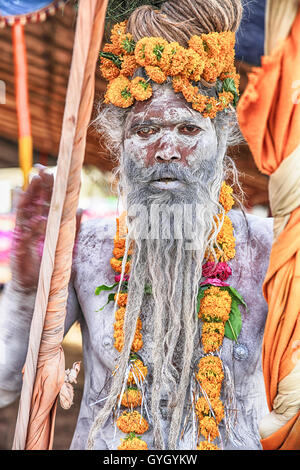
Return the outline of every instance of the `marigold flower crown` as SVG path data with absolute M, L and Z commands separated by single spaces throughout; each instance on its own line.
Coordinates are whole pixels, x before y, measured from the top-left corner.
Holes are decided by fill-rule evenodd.
M 161 37 L 145 37 L 135 42 L 132 35 L 126 31 L 126 21 L 115 25 L 111 31 L 110 42 L 105 44 L 100 54 L 100 69 L 103 77 L 109 81 L 105 95 L 105 104 L 110 103 L 118 107 L 127 108 L 133 105 L 135 101 L 143 101 L 149 99 L 153 93 L 151 82 L 162 84 L 171 76 L 173 89 L 177 93 L 181 92 L 187 102 L 191 104 L 193 109 L 212 119 L 216 117 L 217 113 L 236 105 L 238 100 L 239 78 L 234 64 L 235 52 L 235 33 L 230 31 L 226 32 L 195 35 L 190 38 L 188 49 L 175 42 L 169 42 Z M 197 85 L 198 81 L 211 88 L 215 85 L 217 97 L 213 97 L 202 94 Z M 142 67 L 148 79 L 139 76 L 133 77 L 136 71 Z

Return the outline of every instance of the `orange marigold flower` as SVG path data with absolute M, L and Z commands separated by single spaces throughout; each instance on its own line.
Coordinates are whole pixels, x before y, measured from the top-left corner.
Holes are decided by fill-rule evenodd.
M 138 68 L 138 65 L 134 56 L 129 55 L 127 56 L 123 56 L 122 61 L 121 69 L 120 71 L 121 75 L 128 76 L 132 76 L 137 68 Z
M 211 401 L 211 399 L 220 397 L 222 385 L 222 382 L 216 383 L 214 383 L 208 380 L 204 380 L 201 382 L 201 386 L 209 398 Z
M 205 110 L 207 103 L 209 98 L 199 93 L 194 99 L 194 100 L 192 103 L 192 108 L 201 113 Z
M 122 414 L 117 420 L 117 425 L 120 430 L 125 433 L 129 433 L 133 432 L 137 434 L 143 434 L 148 430 L 149 426 L 147 422 L 139 412 L 135 410 L 130 412 L 126 411 L 122 413 Z
M 106 91 L 105 98 L 114 105 L 119 107 L 126 108 L 132 105 L 134 101 L 134 99 L 130 91 L 130 81 L 126 76 L 121 75 L 116 78 L 110 81 Z
M 122 308 L 117 309 L 115 313 L 115 317 L 116 321 L 124 320 L 125 313 L 126 311 L 125 307 L 120 307 Z
M 216 322 L 218 323 L 210 322 L 204 322 L 202 326 L 202 341 L 204 353 L 207 354 L 218 350 L 222 344 L 224 338 L 225 328 L 224 323 Z
M 224 407 L 222 401 L 218 398 L 214 398 L 210 399 L 210 405 L 204 397 L 200 397 L 197 401 L 196 403 L 195 410 L 199 420 L 201 420 L 205 417 L 207 416 L 214 417 L 216 421 L 218 425 L 224 417 Z
M 137 62 L 140 66 L 145 67 L 146 65 L 150 65 L 147 62 L 146 53 L 145 55 L 146 43 L 147 45 L 149 38 L 147 37 L 145 37 L 141 39 L 136 43 L 135 51 L 134 52 L 135 58 Z
M 205 439 L 215 440 L 214 439 L 219 436 L 219 432 L 218 427 L 214 418 L 210 417 L 205 417 L 200 421 L 199 426 L 200 433 L 205 437 Z
M 118 56 L 122 54 L 121 48 L 120 48 L 118 44 L 116 44 L 106 43 L 103 48 L 103 52 L 108 52 Z
M 117 450 L 148 450 L 147 443 L 143 440 L 137 436 L 136 437 L 135 433 L 130 433 L 125 439 L 121 439 L 122 443 L 122 444 L 118 446 Z
M 137 352 L 143 347 L 143 343 L 142 334 L 137 330 L 135 334 L 133 342 L 131 348 L 133 352 Z
M 181 73 L 184 69 L 186 64 L 187 64 L 188 60 L 184 47 L 180 46 L 178 42 L 171 42 L 164 47 L 161 57 L 161 63 L 160 65 L 163 71 L 168 74 L 166 75 L 175 76 Z
M 160 37 L 149 37 L 151 38 L 146 38 L 144 53 L 145 53 L 146 63 L 145 65 L 158 66 L 161 64 L 162 56 L 164 50 L 168 43 L 164 38 Z
M 175 92 L 177 93 L 182 91 L 184 87 L 188 87 L 190 83 L 189 80 L 181 75 L 177 75 L 173 77 L 172 81 L 172 85 Z
M 218 101 L 213 97 L 211 97 L 207 99 L 207 101 L 206 106 L 203 112 L 203 116 L 205 117 L 209 117 L 210 119 L 214 119 L 219 111 L 221 110 L 221 108 L 218 103 Z
M 166 73 L 162 71 L 160 67 L 156 66 L 147 66 L 146 65 L 145 70 L 149 78 L 155 82 L 161 84 L 167 79 L 167 77 Z
M 229 318 L 231 307 L 232 299 L 230 295 L 227 290 L 223 290 L 219 287 L 212 286 L 205 290 L 204 295 L 201 301 L 199 313 L 199 317 L 205 322 L 217 322 L 219 321 L 225 323 Z
M 200 442 L 199 446 L 197 446 L 197 450 L 220 450 L 217 445 L 215 445 L 212 443 L 205 440 Z
M 120 40 L 120 36 L 121 38 L 126 32 L 127 21 L 125 21 L 115 24 L 111 31 L 110 38 L 111 43 L 115 44 L 119 44 Z
M 139 101 L 143 101 L 149 99 L 152 95 L 152 89 L 151 84 L 141 77 L 135 77 L 132 81 L 131 83 L 130 90 L 134 98 Z
M 122 238 L 115 236 L 114 239 L 114 247 L 117 248 L 121 249 L 125 249 L 126 239 L 127 238 Z
M 110 60 L 102 57 L 100 61 L 100 69 L 102 76 L 106 79 L 110 81 L 119 76 L 120 72 L 119 68 Z
M 232 197 L 233 191 L 232 187 L 227 184 L 223 182 L 221 187 L 219 199 L 220 204 L 222 205 L 226 213 L 228 213 L 232 208 L 234 204 L 234 198 Z
M 198 365 L 198 372 L 196 375 L 197 380 L 201 383 L 204 381 L 208 381 L 215 384 L 222 383 L 224 376 L 223 368 L 221 359 L 216 356 L 206 356 L 201 358 Z
M 136 382 L 135 377 L 138 381 L 139 382 L 143 382 L 147 376 L 148 370 L 147 368 L 140 359 L 136 359 L 133 363 L 133 364 L 128 376 L 128 384 L 134 384 L 139 385 Z
M 117 259 L 113 257 L 112 259 L 111 257 L 110 263 L 113 270 L 119 273 L 123 272 L 122 271 L 122 260 Z M 130 262 L 126 262 L 125 268 L 125 272 L 126 274 L 129 272 L 130 268 Z
M 123 307 L 125 307 L 127 303 L 127 298 L 128 294 L 126 293 L 118 293 L 120 294 L 115 294 L 114 298 L 115 302 L 117 299 L 117 302 L 118 306 Z
M 193 86 L 190 82 L 188 85 L 182 87 L 182 93 L 187 102 L 194 102 L 198 93 L 198 87 Z
M 135 408 L 141 405 L 142 401 L 142 395 L 140 391 L 135 388 L 130 387 L 132 388 L 129 388 L 124 392 L 122 396 L 121 405 L 128 408 Z
M 224 92 L 219 93 L 218 98 L 218 100 L 220 104 L 220 111 L 221 111 L 228 107 L 231 102 L 233 102 L 234 98 L 234 95 L 230 92 L 222 91 Z
M 197 53 L 203 59 L 205 59 L 206 55 L 207 55 L 205 51 L 203 41 L 201 37 L 196 35 L 193 35 L 189 41 L 189 47 Z
M 181 73 L 187 78 L 196 82 L 200 81 L 204 68 L 205 64 L 205 58 L 192 49 L 191 48 L 186 50 L 187 64 L 186 64 L 184 69 Z

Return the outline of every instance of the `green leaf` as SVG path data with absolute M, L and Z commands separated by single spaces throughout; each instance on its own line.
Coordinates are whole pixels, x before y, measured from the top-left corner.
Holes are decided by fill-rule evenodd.
M 242 325 L 242 318 L 240 310 L 238 301 L 234 298 L 232 298 L 231 310 L 230 314 L 229 319 L 225 324 L 225 336 L 230 339 L 236 342 L 241 331 Z
M 122 66 L 122 61 L 119 56 L 110 52 L 105 52 L 101 51 L 100 53 L 100 57 L 102 57 L 112 61 L 114 65 L 116 65 L 120 70 Z
M 114 299 L 115 293 L 112 293 L 108 295 L 108 299 L 105 305 L 104 304 L 101 308 L 100 307 L 98 311 L 102 311 L 106 305 L 108 305 L 109 302 L 114 301 Z
M 232 297 L 233 298 L 239 303 L 237 304 L 242 304 L 246 309 L 247 312 L 248 310 L 248 308 L 246 303 L 242 296 L 236 289 L 229 285 L 228 290 Z
M 231 92 L 233 94 L 234 98 L 233 105 L 236 106 L 239 98 L 233 78 L 228 77 L 230 78 L 226 78 L 223 82 L 223 85 L 222 90 L 227 92 Z
M 144 288 L 144 292 L 147 294 L 152 294 L 152 286 L 150 284 L 146 284 Z
M 118 285 L 118 283 L 114 283 L 114 284 L 110 286 L 104 285 L 103 285 L 96 287 L 95 291 L 95 295 L 99 295 L 102 291 L 107 291 L 112 289 Z

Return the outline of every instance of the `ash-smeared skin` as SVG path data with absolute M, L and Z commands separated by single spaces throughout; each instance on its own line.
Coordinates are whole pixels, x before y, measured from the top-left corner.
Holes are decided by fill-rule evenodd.
M 184 100 L 166 87 L 159 93 L 154 93 L 153 98 L 147 102 L 136 102 L 126 121 L 124 136 L 124 153 L 131 156 L 138 163 L 142 166 L 149 167 L 162 160 L 175 162 L 179 161 L 184 165 L 192 165 L 197 158 L 210 159 L 215 156 L 217 148 L 217 136 L 211 120 L 192 110 Z M 150 132 L 153 128 L 153 134 L 143 135 L 144 129 Z M 191 133 L 184 125 L 196 128 Z
M 113 346 L 113 329 L 114 317 L 112 304 L 107 305 L 104 310 L 97 312 L 98 308 L 106 303 L 107 296 L 104 292 L 99 296 L 94 295 L 95 286 L 103 284 L 112 284 L 114 280 L 114 273 L 109 264 L 112 252 L 116 224 L 103 221 L 90 221 L 82 225 L 78 238 L 77 251 L 73 264 L 72 279 L 70 283 L 66 322 L 66 332 L 75 320 L 79 320 L 82 328 L 85 378 L 84 394 L 71 449 L 85 449 L 88 433 L 101 404 L 91 406 L 96 401 L 106 397 L 109 393 L 111 372 L 118 353 Z M 249 353 L 248 360 L 239 362 L 233 356 L 233 342 L 225 338 L 221 354 L 222 360 L 229 367 L 234 378 L 237 407 L 237 422 L 235 433 L 243 439 L 242 449 L 260 449 L 258 429 L 258 422 L 267 412 L 261 363 L 261 345 L 267 309 L 261 287 L 267 268 L 272 239 L 272 220 L 247 215 L 249 230 L 242 214 L 231 210 L 229 214 L 233 222 L 237 241 L 237 255 L 230 263 L 233 272 L 230 282 L 243 296 L 249 307 L 248 314 L 242 308 L 243 326 L 239 341 L 247 346 Z M 1 321 L 5 328 L 1 328 L 0 333 L 2 347 L 6 349 L 7 364 L 0 364 L 0 388 L 2 396 L 2 406 L 9 404 L 20 392 L 22 380 L 21 369 L 25 361 L 26 347 L 20 349 L 20 344 L 27 346 L 30 319 L 26 302 L 28 295 L 33 304 L 32 294 L 25 294 L 19 301 L 14 291 L 8 288 L 2 300 L 1 313 Z M 145 304 L 142 314 L 144 346 L 140 353 L 151 372 L 151 311 Z M 114 442 L 114 425 L 109 421 L 99 434 L 94 445 L 96 449 L 115 449 L 123 434 L 117 431 L 116 438 Z M 144 436 L 150 448 L 152 447 L 151 428 Z M 190 449 L 188 435 L 179 447 Z M 225 445 L 226 449 L 236 449 L 230 441 Z M 199 351 L 195 350 L 195 361 L 199 358 Z
M 261 363 L 261 344 L 267 310 L 267 306 L 262 294 L 261 287 L 268 266 L 268 257 L 272 241 L 272 220 L 247 215 L 248 227 L 244 217 L 240 212 L 231 211 L 229 215 L 233 223 L 237 240 L 237 255 L 230 263 L 233 273 L 229 283 L 243 295 L 250 311 L 246 313 L 242 308 L 243 326 L 238 342 L 245 344 L 250 352 L 247 361 L 237 361 L 233 356 L 233 342 L 225 338 L 221 353 L 222 360 L 229 368 L 234 379 L 237 404 L 237 423 L 234 432 L 244 440 L 240 447 L 235 447 L 230 441 L 225 444 L 225 449 L 259 449 L 258 421 L 267 413 Z M 101 404 L 90 405 L 107 396 L 109 391 L 111 373 L 117 353 L 113 345 L 113 305 L 109 304 L 102 312 L 95 311 L 106 302 L 106 293 L 98 297 L 93 294 L 96 285 L 114 283 L 114 274 L 109 263 L 113 246 L 112 238 L 115 230 L 114 224 L 106 226 L 96 221 L 86 223 L 79 234 L 78 249 L 73 266 L 75 291 L 83 314 L 81 324 L 82 328 L 84 349 L 85 381 L 84 395 L 71 449 L 85 449 L 89 430 Z M 140 352 L 145 363 L 149 367 L 151 380 L 151 305 L 147 300 L 142 309 L 142 314 L 144 346 Z M 114 435 L 115 429 L 110 419 L 96 438 L 95 449 L 116 449 L 123 434 L 117 430 L 115 440 Z M 147 441 L 149 448 L 153 448 L 151 429 L 142 437 Z M 190 449 L 189 434 L 180 444 L 181 449 Z M 200 358 L 199 351 L 195 350 L 195 361 Z M 221 423 L 224 444 L 225 440 L 224 430 Z M 166 414 L 166 410 L 162 408 L 162 413 Z M 164 424 L 168 428 L 168 419 Z

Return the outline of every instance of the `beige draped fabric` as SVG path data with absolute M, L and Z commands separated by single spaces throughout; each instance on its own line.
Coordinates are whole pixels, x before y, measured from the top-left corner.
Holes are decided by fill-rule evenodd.
M 65 379 L 65 366 L 64 355 L 61 345 L 63 338 L 66 308 L 76 225 L 76 214 L 80 189 L 81 173 L 85 150 L 86 134 L 91 115 L 94 96 L 95 71 L 103 34 L 107 0 L 80 0 L 71 68 L 68 86 L 56 175 L 48 219 L 37 293 L 30 333 L 28 352 L 24 369 L 23 384 L 13 446 L 14 450 L 31 449 L 46 450 L 52 447 L 56 408 L 59 393 Z

